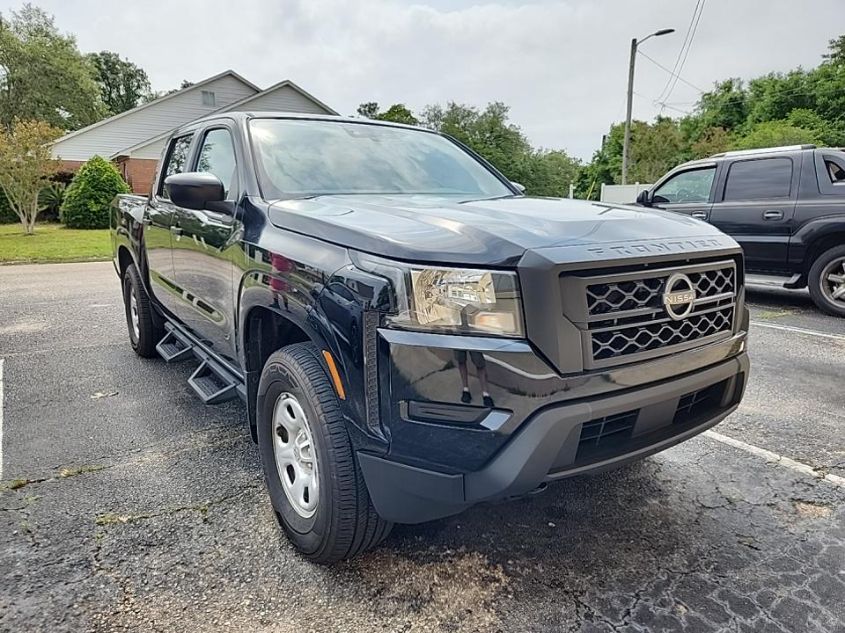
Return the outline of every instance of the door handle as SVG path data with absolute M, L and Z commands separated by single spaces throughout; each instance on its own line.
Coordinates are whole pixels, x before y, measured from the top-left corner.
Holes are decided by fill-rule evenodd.
M 703 211 L 695 211 L 691 213 L 691 217 L 702 220 L 706 220 L 707 216 L 707 212 Z
M 784 218 L 784 213 L 780 210 L 767 210 L 763 212 L 763 220 L 780 220 Z

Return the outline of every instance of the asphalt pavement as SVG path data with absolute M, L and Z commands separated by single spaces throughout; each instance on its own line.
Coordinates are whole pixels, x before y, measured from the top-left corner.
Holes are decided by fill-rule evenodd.
M 377 550 L 328 569 L 300 559 L 280 533 L 265 493 L 257 451 L 243 422 L 244 408 L 236 402 L 208 408 L 192 395 L 186 381 L 194 365 L 137 359 L 129 347 L 117 279 L 110 263 L 0 267 L 0 423 L 3 461 L 0 489 L 0 631 L 572 631 L 700 631 L 845 632 L 845 321 L 819 314 L 805 292 L 750 290 L 752 377 L 740 409 L 711 432 L 634 465 L 603 475 L 566 480 L 531 498 L 475 508 L 459 516 L 419 526 L 399 526 Z

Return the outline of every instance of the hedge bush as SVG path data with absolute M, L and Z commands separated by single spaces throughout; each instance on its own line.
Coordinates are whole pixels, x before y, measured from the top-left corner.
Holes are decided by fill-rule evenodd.
M 100 156 L 94 156 L 78 170 L 65 193 L 61 209 L 61 219 L 69 228 L 95 229 L 109 227 L 109 207 L 112 199 L 118 194 L 131 192 L 129 187 L 113 164 Z

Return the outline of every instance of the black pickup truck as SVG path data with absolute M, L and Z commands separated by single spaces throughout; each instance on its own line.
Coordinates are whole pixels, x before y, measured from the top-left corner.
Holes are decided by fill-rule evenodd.
M 355 554 L 382 541 L 393 522 L 415 523 L 455 514 L 478 502 L 528 494 L 556 479 L 614 467 L 660 451 L 715 425 L 738 406 L 748 377 L 743 258 L 738 244 L 706 223 L 673 213 L 568 200 L 530 198 L 477 155 L 450 138 L 424 129 L 364 120 L 265 113 L 226 113 L 183 126 L 169 139 L 150 198 L 119 196 L 111 209 L 114 262 L 122 283 L 130 341 L 139 356 L 200 361 L 188 382 L 206 404 L 241 397 L 263 463 L 269 495 L 282 526 L 295 546 L 313 561 L 332 562 Z
M 637 202 L 642 206 L 662 208 L 705 220 L 736 239 L 744 250 L 747 272 L 767 278 L 759 281 L 778 283 L 788 288 L 808 287 L 811 297 L 820 309 L 835 316 L 845 316 L 845 150 L 803 145 L 721 153 L 706 159 L 689 162 L 679 166 L 660 179 L 650 191 L 641 192 Z

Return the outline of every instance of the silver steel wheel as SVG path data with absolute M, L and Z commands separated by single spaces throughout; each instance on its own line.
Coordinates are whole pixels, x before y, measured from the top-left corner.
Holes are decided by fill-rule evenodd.
M 824 295 L 831 301 L 835 303 L 845 304 L 845 258 L 838 258 L 830 262 L 821 273 L 821 289 Z
M 278 474 L 281 480 L 283 489 L 292 507 L 302 518 L 310 518 L 315 513 L 319 498 L 319 480 L 313 441 L 307 417 L 296 397 L 289 393 L 282 393 L 276 401 L 273 416 L 273 448 Z
M 130 321 L 133 333 L 136 341 L 140 339 L 140 328 L 138 307 L 134 288 L 130 287 L 129 290 L 129 303 Z

